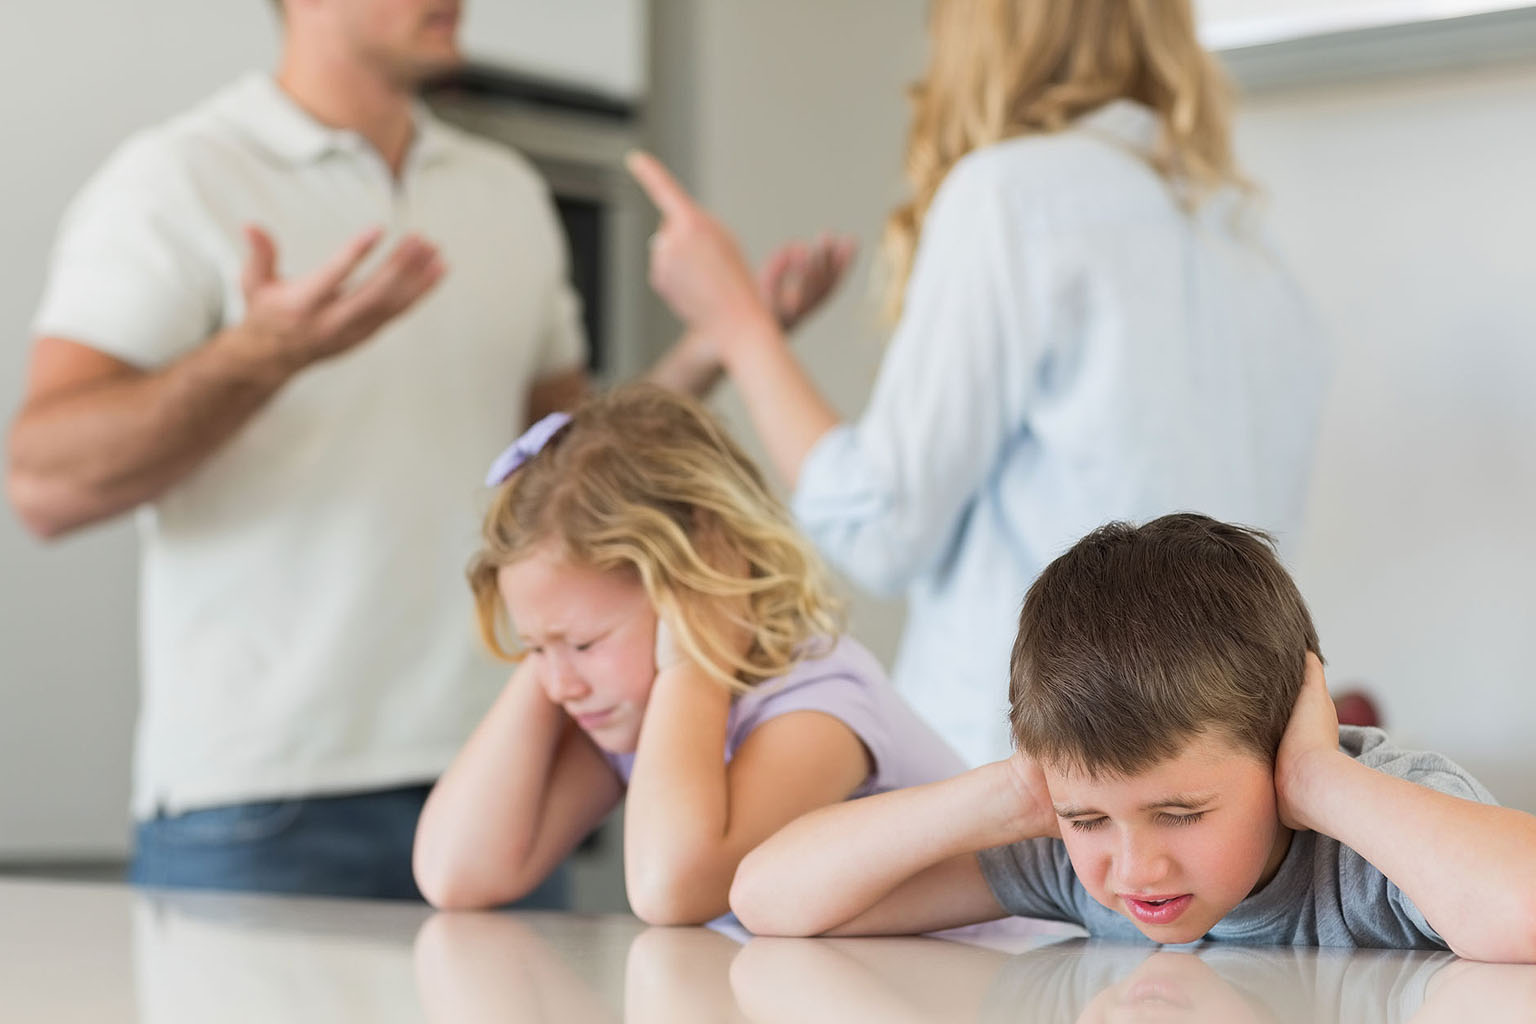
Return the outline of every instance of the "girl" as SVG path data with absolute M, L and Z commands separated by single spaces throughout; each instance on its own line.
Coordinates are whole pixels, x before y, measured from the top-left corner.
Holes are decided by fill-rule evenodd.
M 792 505 L 807 535 L 851 578 L 880 593 L 907 593 L 907 626 L 893 675 L 898 689 L 973 765 L 1006 757 L 1010 747 L 999 705 L 1021 596 L 1048 559 L 1106 520 L 1144 521 L 1174 510 L 1196 509 L 1293 539 L 1299 529 L 1325 377 L 1321 333 L 1304 301 L 1254 225 L 1229 142 L 1229 102 L 1221 72 L 1199 45 L 1188 0 L 933 0 L 929 71 L 915 89 L 906 167 L 910 196 L 888 219 L 886 255 L 895 332 L 859 421 L 843 424 L 796 360 L 760 299 L 733 239 L 650 158 L 634 157 L 631 167 L 664 213 L 651 253 L 653 285 L 700 336 L 712 338 L 776 466 L 794 489 Z
M 701 923 L 723 914 L 737 863 L 757 843 L 801 813 L 851 797 L 947 777 L 962 768 L 958 758 L 894 695 L 873 656 L 840 632 L 825 573 L 743 452 L 695 402 L 653 387 L 637 384 L 591 400 L 571 416 L 556 414 L 538 423 L 499 458 L 488 481 L 498 486 L 469 575 L 484 641 L 500 656 L 516 661 L 502 635 L 503 612 L 523 652 L 500 698 L 427 800 L 416 835 L 414 870 L 422 893 L 437 907 L 487 907 L 509 902 L 533 889 L 627 794 L 624 846 L 627 893 L 634 912 L 650 923 Z

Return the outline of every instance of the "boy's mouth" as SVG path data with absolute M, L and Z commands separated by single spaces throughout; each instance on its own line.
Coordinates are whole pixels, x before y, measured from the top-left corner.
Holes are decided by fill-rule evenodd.
M 1192 893 L 1175 896 L 1144 898 L 1122 894 L 1121 898 L 1132 918 L 1141 924 L 1162 925 L 1170 924 L 1183 914 L 1193 899 Z

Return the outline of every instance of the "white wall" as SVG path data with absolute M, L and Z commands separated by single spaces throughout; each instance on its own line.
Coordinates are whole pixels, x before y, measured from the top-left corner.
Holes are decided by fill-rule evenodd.
M 1536 189 L 1536 70 L 1504 69 L 1254 97 L 1240 122 L 1239 145 L 1251 173 L 1272 192 L 1273 223 L 1297 270 L 1336 333 L 1337 361 L 1298 576 L 1315 614 L 1335 685 L 1359 679 L 1381 695 L 1388 726 L 1401 741 L 1442 750 L 1479 775 L 1504 802 L 1536 811 L 1536 529 Z
M 856 235 L 863 243 L 860 260 L 843 292 L 800 331 L 797 343 L 812 372 L 841 413 L 855 415 L 866 398 L 885 340 L 870 290 L 869 269 L 885 215 L 903 193 L 900 171 L 907 115 L 905 88 L 921 71 L 925 51 L 926 1 L 918 0 L 777 0 L 771 3 L 723 3 L 694 0 L 691 20 L 673 29 L 687 35 L 683 74 L 658 54 L 654 67 L 658 103 L 668 102 L 657 128 L 658 145 L 678 159 L 684 180 L 710 208 L 739 233 L 750 253 L 760 259 L 778 242 L 827 229 Z M 851 593 L 854 631 L 889 665 L 902 625 L 900 606 Z M 743 407 L 727 387 L 718 405 L 750 445 L 756 445 Z M 656 4 L 658 19 L 673 4 Z
M 244 70 L 271 65 L 275 51 L 275 19 L 266 0 L 209 3 L 205 0 L 48 0 L 13 16 L 0 38 L 0 138 L 7 140 L 0 185 L 0 422 L 9 423 L 20 400 L 29 343 L 29 322 L 42 285 L 46 255 L 65 202 L 126 134 L 178 111 Z M 124 521 L 45 548 L 26 536 L 7 505 L 0 513 L 0 858 L 64 852 L 82 855 L 113 854 L 126 849 L 129 749 L 137 686 L 135 631 L 135 552 L 131 528 Z

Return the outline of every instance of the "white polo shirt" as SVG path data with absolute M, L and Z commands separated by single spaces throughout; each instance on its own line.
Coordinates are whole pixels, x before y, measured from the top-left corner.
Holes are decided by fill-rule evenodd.
M 405 233 L 420 233 L 439 247 L 449 269 L 435 291 L 360 347 L 299 374 L 220 450 L 141 514 L 141 700 L 133 807 L 137 816 L 255 799 L 364 790 L 430 780 L 443 770 L 487 707 L 505 673 L 477 648 L 463 570 L 477 543 L 483 469 L 525 422 L 527 390 L 536 378 L 580 368 L 585 353 L 576 298 L 568 285 L 563 237 L 545 185 L 521 158 L 418 113 L 416 137 L 398 182 L 364 139 L 314 122 L 265 75 L 253 75 L 220 92 L 194 111 L 127 141 L 85 188 L 65 216 L 35 330 L 78 341 L 145 369 L 169 364 L 242 318 L 243 224 L 261 224 L 277 242 L 281 275 L 301 275 L 315 269 L 358 232 L 377 224 L 388 230 L 374 263 Z

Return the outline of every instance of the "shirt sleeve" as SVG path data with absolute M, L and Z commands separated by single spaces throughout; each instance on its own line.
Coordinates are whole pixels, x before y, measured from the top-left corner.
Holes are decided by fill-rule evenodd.
M 1010 444 L 1020 433 L 1045 338 L 1042 261 L 1021 258 L 1029 213 L 1019 210 L 991 167 L 974 159 L 959 163 L 940 188 L 925 221 L 901 319 L 879 372 L 869 405 L 858 422 L 834 427 L 815 444 L 802 465 L 792 505 L 802 526 L 826 555 L 859 584 L 876 592 L 895 594 L 939 558 L 967 508 Z
M 1072 899 L 1075 877 L 1063 843 L 1056 839 L 1036 838 L 978 852 L 977 856 L 984 878 L 1001 906 L 1012 915 L 1082 924 L 1083 920 Z
M 877 766 L 868 776 L 871 780 L 879 775 L 879 766 L 886 757 L 891 756 L 889 732 L 880 716 L 867 682 L 842 669 L 836 674 L 823 675 L 803 680 L 765 694 L 746 709 L 735 729 L 731 754 L 757 728 L 769 721 L 793 712 L 814 711 L 829 715 L 842 723 L 860 740 Z M 864 795 L 862 787 L 853 796 Z
M 195 193 L 173 149 L 155 135 L 144 135 L 125 143 L 87 184 L 66 211 L 52 255 L 46 286 L 33 326 L 37 335 L 60 337 L 85 344 L 139 367 L 153 367 L 173 360 L 207 339 L 220 326 L 223 301 L 222 284 L 216 264 L 197 239 L 198 208 Z
M 1409 897 L 1363 857 L 1346 847 L 1341 850 L 1339 888 L 1346 910 L 1352 910 L 1357 919 L 1349 923 L 1351 932 L 1358 934 L 1379 934 L 1394 939 L 1394 932 L 1401 931 L 1405 944 L 1449 948 L 1447 944 Z M 1444 756 L 1430 752 L 1402 750 L 1384 744 L 1361 759 L 1373 768 L 1447 795 L 1489 805 L 1498 803 L 1491 793 L 1469 773 Z

